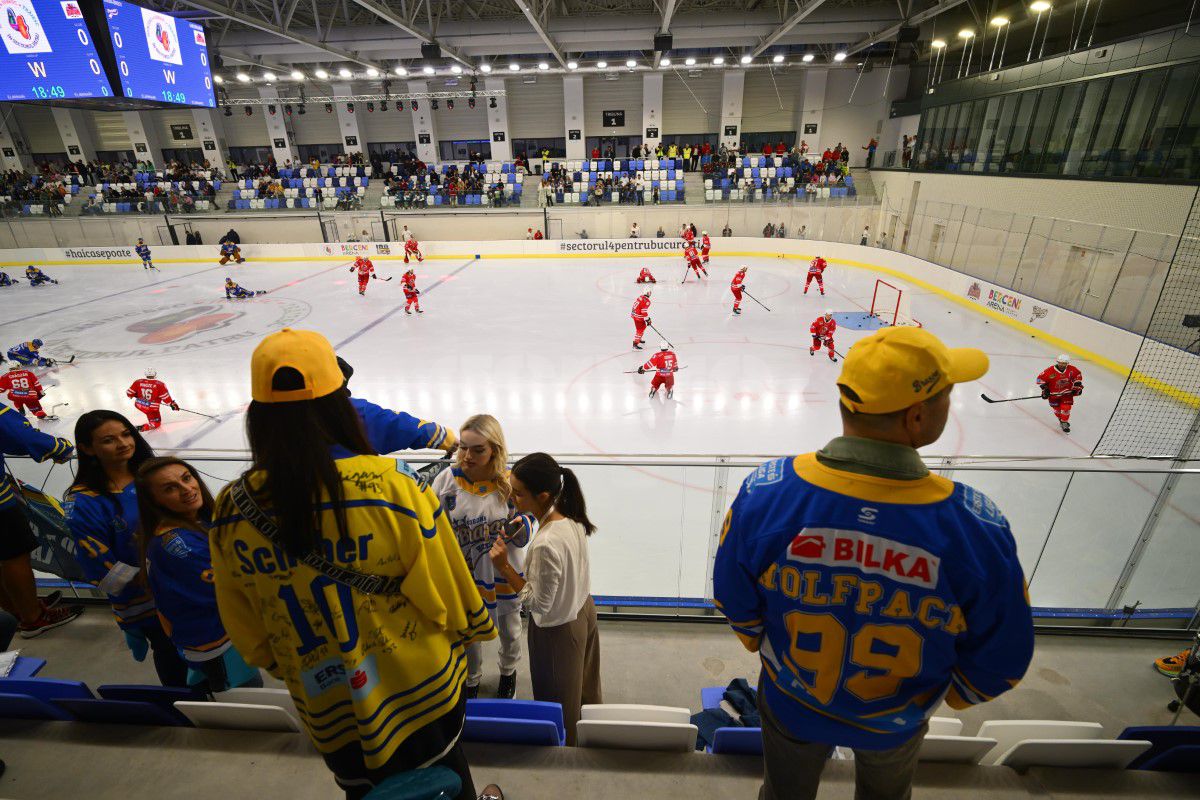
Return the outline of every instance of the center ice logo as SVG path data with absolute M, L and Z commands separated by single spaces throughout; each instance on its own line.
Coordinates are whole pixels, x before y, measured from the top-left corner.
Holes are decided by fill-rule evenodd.
M 0 26 L 0 35 L 9 54 L 22 54 L 51 52 L 51 48 L 39 18 L 32 5 L 25 0 L 0 0 L 4 21 Z
M 109 359 L 162 356 L 246 341 L 256 341 L 268 333 L 297 324 L 311 313 L 311 306 L 301 301 L 264 297 L 256 300 L 252 309 L 236 311 L 221 303 L 181 303 L 146 307 L 70 325 L 59 331 L 65 346 L 82 358 Z
M 175 19 L 167 15 L 158 13 L 142 8 L 143 25 L 150 57 L 157 61 L 182 65 L 182 60 L 177 33 Z

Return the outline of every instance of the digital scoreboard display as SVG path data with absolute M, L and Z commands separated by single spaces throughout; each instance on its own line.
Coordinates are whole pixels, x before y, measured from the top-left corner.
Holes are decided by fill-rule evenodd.
M 122 97 L 188 106 L 215 107 L 215 98 L 204 29 L 201 25 L 119 0 L 103 0 L 103 8 Z
M 78 0 L 0 0 L 0 37 L 4 48 L 0 55 L 0 100 L 63 100 L 113 97 L 113 92 Z

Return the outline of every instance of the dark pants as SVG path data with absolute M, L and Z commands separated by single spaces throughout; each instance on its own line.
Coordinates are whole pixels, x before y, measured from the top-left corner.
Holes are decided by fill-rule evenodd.
M 782 727 L 765 702 L 765 694 L 759 691 L 759 707 L 762 723 L 765 777 L 758 800 L 816 800 L 822 771 L 832 749 L 830 744 L 809 742 L 796 738 Z M 924 724 L 907 743 L 889 750 L 854 750 L 856 783 L 855 800 L 910 800 L 919 751 L 928 727 Z M 760 688 L 767 679 L 764 674 L 760 679 Z
M 179 654 L 177 648 L 158 622 L 154 619 L 153 623 L 142 629 L 149 642 L 156 671 L 161 684 L 167 687 L 187 688 L 188 666 Z

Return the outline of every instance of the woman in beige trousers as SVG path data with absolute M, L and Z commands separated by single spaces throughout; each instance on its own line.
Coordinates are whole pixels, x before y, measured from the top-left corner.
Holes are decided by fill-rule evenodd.
M 539 520 L 539 532 L 528 547 L 524 578 L 508 562 L 507 548 L 499 540 L 489 553 L 496 569 L 518 593 L 531 618 L 528 633 L 530 669 L 534 699 L 562 704 L 567 744 L 574 746 L 581 705 L 602 703 L 599 643 L 595 607 L 590 594 L 590 572 L 587 539 L 596 529 L 586 515 L 586 506 L 577 477 L 545 453 L 532 453 L 515 463 L 510 474 L 511 498 L 518 511 L 534 515 Z

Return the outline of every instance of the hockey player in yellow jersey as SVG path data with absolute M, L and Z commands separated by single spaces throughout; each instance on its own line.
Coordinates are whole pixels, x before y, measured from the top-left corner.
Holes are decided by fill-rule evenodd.
M 246 660 L 286 682 L 304 726 L 349 799 L 361 798 L 388 775 L 430 765 L 448 766 L 463 779 L 459 800 L 475 800 L 475 790 L 459 740 L 465 714 L 466 644 L 495 638 L 495 629 L 441 506 L 405 463 L 373 454 L 343 386 L 343 378 L 330 343 L 316 332 L 285 329 L 264 338 L 251 357 L 252 402 L 246 415 L 254 466 L 219 495 L 211 535 L 212 560 L 219 609 L 228 634 Z

